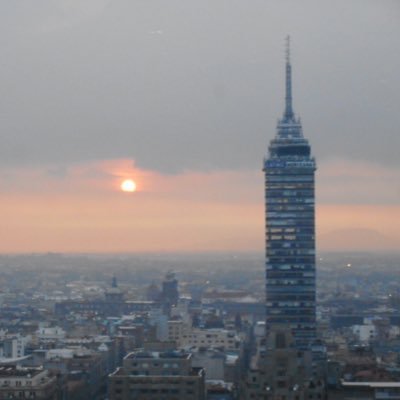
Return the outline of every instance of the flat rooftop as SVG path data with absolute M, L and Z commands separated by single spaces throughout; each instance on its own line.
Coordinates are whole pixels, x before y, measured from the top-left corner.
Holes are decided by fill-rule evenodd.
M 14 366 L 0 366 L 0 378 L 7 377 L 13 377 L 11 376 L 19 377 L 33 377 L 43 372 L 43 370 L 34 369 L 26 368 L 17 368 Z
M 360 387 L 381 388 L 400 388 L 400 382 L 391 381 L 385 382 L 381 382 L 367 381 L 363 382 L 351 381 L 342 381 L 341 383 L 343 387 Z
M 164 352 L 150 351 L 140 351 L 136 352 L 133 352 L 128 354 L 124 359 L 128 360 L 131 359 L 188 359 L 191 357 L 191 353 L 184 352 L 180 351 L 168 351 Z
M 167 380 L 171 380 L 183 378 L 188 377 L 195 377 L 204 376 L 205 372 L 204 368 L 198 367 L 192 367 L 187 373 L 178 375 L 164 375 L 166 374 L 160 375 L 155 374 L 147 375 L 134 375 L 130 373 L 130 371 L 123 367 L 119 367 L 108 376 L 113 377 L 129 377 L 130 379 L 141 380 L 145 379 L 146 380 L 156 379 Z

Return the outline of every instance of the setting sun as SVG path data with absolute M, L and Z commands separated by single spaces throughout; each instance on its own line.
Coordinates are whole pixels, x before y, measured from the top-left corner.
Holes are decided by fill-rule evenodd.
M 133 180 L 127 179 L 128 180 L 124 180 L 121 184 L 121 190 L 125 192 L 134 192 L 136 189 L 136 184 Z

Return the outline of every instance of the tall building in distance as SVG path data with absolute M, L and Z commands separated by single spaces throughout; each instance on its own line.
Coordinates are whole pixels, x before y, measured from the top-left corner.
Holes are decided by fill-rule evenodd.
M 168 271 L 162 283 L 161 300 L 170 307 L 172 306 L 176 306 L 178 302 L 179 297 L 178 286 L 178 282 L 173 271 Z
M 282 117 L 278 122 L 276 136 L 270 142 L 267 157 L 264 161 L 265 183 L 266 225 L 266 336 L 259 336 L 256 340 L 255 351 L 250 363 L 248 372 L 242 383 L 241 391 L 243 400 L 297 400 L 326 399 L 325 376 L 325 362 L 326 356 L 324 344 L 316 338 L 315 213 L 314 179 L 316 167 L 308 141 L 304 138 L 300 121 L 294 113 L 292 103 L 292 83 L 289 39 L 288 37 L 286 60 L 286 88 L 285 109 Z
M 287 38 L 286 61 L 286 87 L 285 108 L 282 119 L 278 121 L 276 137 L 270 141 L 268 156 L 264 161 L 266 218 L 266 323 L 267 333 L 277 329 L 292 333 L 296 349 L 303 350 L 309 349 L 316 336 L 316 290 L 315 245 L 315 195 L 314 190 L 316 165 L 308 141 L 304 138 L 300 120 L 293 111 L 292 98 L 292 78 L 289 37 Z

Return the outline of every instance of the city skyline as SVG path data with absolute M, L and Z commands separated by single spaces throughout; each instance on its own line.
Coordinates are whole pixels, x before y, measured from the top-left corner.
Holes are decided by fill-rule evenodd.
M 66 252 L 169 251 L 262 251 L 264 242 L 262 175 L 259 162 L 266 150 L 281 106 L 283 39 L 290 32 L 294 42 L 295 77 L 294 93 L 319 165 L 317 173 L 317 250 L 397 250 L 400 246 L 400 235 L 396 223 L 400 218 L 400 166 L 397 151 L 400 139 L 396 129 L 400 122 L 395 106 L 399 103 L 400 81 L 397 74 L 400 58 L 395 49 L 400 39 L 396 2 L 356 1 L 322 5 L 316 1 L 255 3 L 170 2 L 167 8 L 156 1 L 147 3 L 98 1 L 62 2 L 56 5 L 44 0 L 32 6 L 27 3 L 0 5 L 3 58 L 0 68 L 0 82 L 3 88 L 0 163 L 3 233 L 2 253 L 59 251 Z M 122 193 L 118 187 L 124 178 L 134 179 L 139 189 L 134 193 Z

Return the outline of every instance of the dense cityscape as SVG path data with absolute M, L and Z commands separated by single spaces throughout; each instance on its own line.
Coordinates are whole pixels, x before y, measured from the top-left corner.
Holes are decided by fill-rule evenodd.
M 327 5 L 330 13 L 315 0 L 307 0 L 300 8 L 296 2 L 182 2 L 170 0 L 167 6 L 148 1 L 71 0 L 56 2 L 41 0 L 39 6 L 0 4 L 0 27 L 4 57 L 0 69 L 0 80 L 7 99 L 0 107 L 2 136 L 0 167 L 2 238 L 0 249 L 0 399 L 84 400 L 400 400 L 400 286 L 398 133 L 396 129 L 398 69 L 395 62 L 381 62 L 389 56 L 398 61 L 398 55 L 381 45 L 382 39 L 399 37 L 395 2 Z M 285 29 L 284 61 L 278 60 L 275 42 Z M 294 63 L 289 32 L 293 29 L 300 40 Z M 299 74 L 293 75 L 292 66 L 301 65 Z M 371 20 L 375 26 L 382 28 L 371 35 Z M 275 126 L 276 106 L 282 104 Z
M 138 386 L 138 390 L 149 390 L 149 398 L 164 398 L 150 390 L 181 390 L 190 387 L 194 395 L 184 394 L 181 398 L 200 398 L 195 392 L 203 387 L 209 399 L 239 399 L 248 384 L 246 374 L 255 350 L 254 341 L 264 334 L 264 258 L 262 254 L 212 254 L 190 255 L 174 254 L 110 255 L 48 255 L 1 256 L 1 378 L 3 382 L 0 391 L 1 398 L 22 398 L 19 393 L 23 392 L 26 398 L 51 399 L 106 399 L 111 388 L 110 399 L 127 398 L 125 384 L 120 389 L 116 383 L 123 372 L 120 367 L 127 364 L 126 355 L 164 354 L 169 357 L 190 355 L 190 366 L 184 368 L 188 377 L 164 385 Z M 390 390 L 394 399 L 399 376 L 400 314 L 399 256 L 384 254 L 331 254 L 318 256 L 317 327 L 327 349 L 327 390 L 332 398 L 361 398 L 360 389 L 364 398 L 380 398 Z M 343 395 L 343 382 L 352 386 L 353 395 Z M 204 382 L 201 375 L 191 375 L 200 368 L 205 368 Z M 374 388 L 366 382 L 378 382 Z M 31 377 L 38 375 L 36 382 Z

